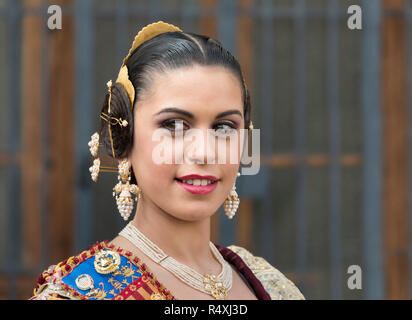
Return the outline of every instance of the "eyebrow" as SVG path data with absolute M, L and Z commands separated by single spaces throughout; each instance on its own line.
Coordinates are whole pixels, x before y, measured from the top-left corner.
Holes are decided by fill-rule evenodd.
M 179 108 L 169 107 L 171 108 L 167 108 L 163 109 L 157 113 L 155 114 L 158 115 L 162 113 L 176 113 L 181 114 L 187 117 L 192 119 L 196 117 L 191 113 L 185 110 L 183 110 Z M 238 110 L 234 109 L 232 110 L 230 110 L 222 112 L 216 115 L 215 119 L 221 118 L 229 115 L 236 114 L 241 115 L 239 116 L 243 117 L 242 113 Z

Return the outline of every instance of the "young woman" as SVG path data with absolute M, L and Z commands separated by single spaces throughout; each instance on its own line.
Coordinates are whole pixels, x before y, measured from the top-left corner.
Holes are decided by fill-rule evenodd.
M 108 82 L 108 91 L 101 113 L 101 127 L 89 143 L 92 154 L 97 156 L 97 149 L 101 147 L 118 162 L 118 182 L 113 191 L 121 215 L 128 220 L 134 204 L 131 194 L 136 194 L 137 205 L 134 217 L 115 239 L 99 243 L 80 254 L 51 267 L 40 276 L 32 299 L 251 299 L 305 299 L 297 287 L 280 272 L 261 257 L 255 257 L 245 249 L 237 246 L 223 247 L 210 241 L 210 218 L 223 203 L 228 218 L 232 218 L 239 203 L 235 188 L 245 136 L 242 129 L 253 130 L 250 118 L 251 108 L 249 94 L 238 62 L 219 42 L 206 36 L 183 32 L 177 27 L 160 21 L 144 27 L 137 35 L 115 82 Z M 95 182 L 99 171 L 111 170 L 107 167 L 100 167 L 100 161 L 97 157 L 90 171 Z M 226 148 L 223 152 L 227 161 L 218 161 L 219 142 Z M 237 161 L 229 161 L 229 154 L 235 154 Z M 230 144 L 230 138 L 236 136 L 238 143 Z

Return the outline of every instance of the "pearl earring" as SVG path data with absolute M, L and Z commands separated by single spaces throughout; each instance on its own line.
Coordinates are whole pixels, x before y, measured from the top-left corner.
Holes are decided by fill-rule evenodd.
M 232 219 L 236 212 L 239 206 L 240 200 L 236 191 L 236 185 L 235 187 L 236 182 L 235 182 L 229 194 L 224 202 L 224 206 L 225 214 L 229 217 L 227 218 Z M 240 176 L 240 173 L 237 173 L 237 176 Z
M 118 168 L 119 173 L 118 178 L 119 181 L 113 189 L 113 196 L 115 197 L 118 209 L 120 213 L 124 220 L 128 220 L 130 216 L 134 206 L 134 201 L 131 195 L 131 193 L 136 195 L 136 201 L 141 198 L 140 188 L 135 184 L 130 184 L 131 177 L 130 168 L 130 164 L 128 160 L 124 159 L 119 163 Z M 122 181 L 126 183 L 124 185 Z

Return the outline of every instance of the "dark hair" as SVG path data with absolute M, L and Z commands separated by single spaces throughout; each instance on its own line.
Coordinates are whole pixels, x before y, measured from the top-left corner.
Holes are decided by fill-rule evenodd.
M 234 56 L 222 46 L 219 41 L 209 37 L 192 33 L 176 32 L 168 32 L 159 35 L 145 42 L 134 51 L 126 63 L 129 77 L 135 89 L 135 105 L 144 90 L 148 90 L 150 85 L 150 75 L 154 72 L 161 72 L 194 65 L 213 66 L 221 66 L 232 72 L 239 81 L 241 86 L 244 109 L 245 128 L 249 126 L 251 104 L 249 92 L 246 88 L 240 65 Z M 112 94 L 110 106 L 111 111 L 109 116 L 125 119 L 128 123 L 127 128 L 116 125 L 111 126 L 114 154 L 117 159 L 127 156 L 133 144 L 133 113 L 127 93 L 123 86 L 119 83 L 114 83 L 112 87 Z M 103 145 L 106 153 L 112 157 L 112 149 L 106 120 L 100 120 L 100 141 Z M 107 93 L 103 104 L 102 112 L 108 113 L 108 103 L 109 93 Z M 137 183 L 132 170 L 130 183 Z

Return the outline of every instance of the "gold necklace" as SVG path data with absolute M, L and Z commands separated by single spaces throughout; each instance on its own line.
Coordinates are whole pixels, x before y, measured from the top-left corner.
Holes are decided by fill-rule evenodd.
M 228 293 L 232 286 L 232 270 L 229 264 L 222 256 L 214 244 L 210 240 L 209 245 L 213 254 L 220 263 L 222 267 L 222 272 L 218 275 L 208 274 L 202 275 L 195 270 L 179 262 L 172 257 L 164 253 L 162 249 L 161 249 L 136 228 L 130 221 L 123 230 L 119 234 L 130 241 L 144 253 L 154 261 L 159 264 L 172 273 L 183 282 L 200 291 L 212 295 L 215 299 L 222 300 L 226 299 Z

